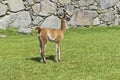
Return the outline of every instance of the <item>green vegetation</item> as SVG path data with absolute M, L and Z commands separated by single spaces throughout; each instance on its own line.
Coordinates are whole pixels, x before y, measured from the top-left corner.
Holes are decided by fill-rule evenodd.
M 13 29 L 10 29 L 6 31 L 2 30 L 0 30 L 0 34 L 4 34 L 8 36 L 5 38 L 0 38 L 0 80 L 120 80 L 120 27 L 101 27 L 103 28 L 97 27 L 92 27 L 94 28 L 89 28 L 69 29 L 65 34 L 65 36 L 61 44 L 61 52 L 62 62 L 58 63 L 56 63 L 54 58 L 56 54 L 55 49 L 55 44 L 51 42 L 48 42 L 47 46 L 46 55 L 48 64 L 44 64 L 39 61 L 40 57 L 39 52 L 39 43 L 37 37 L 37 32 L 32 33 L 34 34 L 28 35 L 24 35 L 17 33 L 17 31 Z

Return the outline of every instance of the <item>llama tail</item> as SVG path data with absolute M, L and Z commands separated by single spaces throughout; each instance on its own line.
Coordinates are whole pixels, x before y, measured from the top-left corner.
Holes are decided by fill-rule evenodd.
M 41 29 L 40 27 L 36 27 L 35 30 L 38 30 L 38 33 L 40 33 Z

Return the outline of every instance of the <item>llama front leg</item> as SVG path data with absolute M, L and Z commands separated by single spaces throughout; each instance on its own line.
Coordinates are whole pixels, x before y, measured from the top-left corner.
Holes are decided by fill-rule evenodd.
M 41 58 L 42 62 L 46 63 L 45 53 L 46 45 L 47 41 L 45 40 L 44 42 L 42 39 L 41 40 L 39 36 L 40 48 L 40 53 L 42 60 Z
M 60 44 L 58 43 L 56 43 L 56 61 L 58 62 L 59 61 L 60 62 L 61 61 L 60 52 Z

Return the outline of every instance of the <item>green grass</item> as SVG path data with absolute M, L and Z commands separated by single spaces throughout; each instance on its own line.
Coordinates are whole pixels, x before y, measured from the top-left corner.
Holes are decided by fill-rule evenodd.
M 5 38 L 0 38 L 0 80 L 120 80 L 120 27 L 101 27 L 103 28 L 97 27 L 99 28 L 93 27 L 95 28 L 89 28 L 69 29 L 65 34 L 65 36 L 61 44 L 61 52 L 62 62 L 58 63 L 55 62 L 54 57 L 56 53 L 55 52 L 55 44 L 50 42 L 47 45 L 46 55 L 48 64 L 44 64 L 38 61 L 40 56 L 39 53 L 39 43 L 37 37 L 37 32 L 32 33 L 34 34 L 29 35 L 25 35 L 19 34 L 16 30 L 10 29 L 6 31 L 2 30 L 0 30 L 0 34 L 5 34 L 8 36 Z

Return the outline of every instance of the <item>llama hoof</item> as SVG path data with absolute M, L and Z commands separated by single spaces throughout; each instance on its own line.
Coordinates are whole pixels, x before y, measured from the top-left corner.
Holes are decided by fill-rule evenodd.
M 56 62 L 61 62 L 61 59 L 56 59 Z
M 47 64 L 47 61 L 45 60 L 43 60 L 43 63 Z
M 61 62 L 61 58 L 60 60 L 57 61 Z
M 48 64 L 46 63 L 48 62 L 44 61 L 45 64 Z
M 45 60 L 44 62 L 42 58 L 40 61 L 42 63 L 48 64 L 47 63 Z

